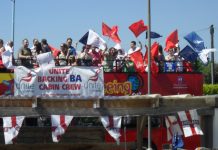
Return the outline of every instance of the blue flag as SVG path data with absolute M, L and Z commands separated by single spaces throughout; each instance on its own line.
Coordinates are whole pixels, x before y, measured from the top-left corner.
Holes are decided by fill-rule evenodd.
M 179 53 L 179 56 L 184 58 L 184 59 L 188 61 L 193 62 L 197 59 L 198 55 L 198 53 L 194 51 L 191 47 L 187 45 L 186 47 L 182 49 Z
M 202 38 L 194 32 L 192 32 L 190 33 L 183 38 L 188 41 L 190 45 L 194 48 L 195 51 L 199 52 L 203 49 L 205 49 L 204 42 Z
M 153 40 L 154 39 L 162 37 L 161 35 L 155 32 L 150 32 L 150 36 Z M 146 40 L 148 37 L 148 32 L 146 32 Z
M 183 148 L 184 144 L 183 139 L 182 141 L 182 136 L 177 134 L 175 134 L 172 139 L 172 144 L 173 150 L 177 150 L 177 148 Z
M 86 45 L 88 40 L 89 32 L 88 32 L 78 41 L 81 43 L 85 45 Z

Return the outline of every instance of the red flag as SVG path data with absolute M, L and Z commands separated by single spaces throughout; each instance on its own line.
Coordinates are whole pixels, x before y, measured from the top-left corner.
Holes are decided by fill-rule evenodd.
M 134 67 L 137 72 L 145 72 L 145 68 L 144 63 L 143 56 L 140 50 L 137 50 L 132 53 L 128 55 L 130 55 L 130 60 L 134 63 Z
M 120 43 L 121 41 L 119 37 L 117 31 L 118 33 L 118 26 L 114 26 L 111 28 L 107 25 L 104 23 L 102 23 L 102 33 L 104 36 L 108 36 L 110 38 L 116 43 Z
M 151 47 L 151 71 L 154 76 L 157 76 L 158 71 L 159 73 L 159 68 L 157 64 L 156 63 L 154 58 L 157 56 L 158 56 L 159 45 L 156 41 Z M 147 49 L 144 57 L 144 60 L 147 65 L 148 63 L 148 52 L 147 54 L 148 50 Z
M 158 56 L 159 44 L 157 42 L 153 43 L 153 45 L 151 47 L 151 60 L 154 60 L 155 57 Z M 145 63 L 147 64 L 148 62 L 148 56 L 147 52 L 148 52 L 146 47 L 146 52 L 144 58 Z
M 156 77 L 158 75 L 159 69 L 158 65 L 157 64 L 153 59 L 151 62 L 151 70 L 152 74 Z
M 107 25 L 103 22 L 102 23 L 102 35 L 110 37 L 111 35 L 112 29 Z
M 60 50 L 50 45 L 49 46 L 50 50 L 51 48 L 52 54 L 55 58 L 56 58 L 60 52 Z
M 144 21 L 143 20 L 139 20 L 141 21 L 136 22 L 129 26 L 129 28 L 133 33 L 137 38 L 142 32 L 143 32 L 148 29 L 148 27 L 144 25 Z
M 175 48 L 177 43 L 179 42 L 178 37 L 178 31 L 176 30 L 172 32 L 166 39 L 166 44 L 165 42 L 166 48 L 165 46 L 165 51 L 168 51 L 170 49 Z
M 120 43 L 121 41 L 119 37 L 117 31 L 118 33 L 118 26 L 113 26 L 112 29 L 111 35 L 111 39 L 116 43 Z

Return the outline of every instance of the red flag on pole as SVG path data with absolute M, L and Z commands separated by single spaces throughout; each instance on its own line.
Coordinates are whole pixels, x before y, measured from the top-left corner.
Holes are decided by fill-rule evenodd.
M 177 43 L 179 42 L 178 37 L 178 31 L 176 30 L 172 32 L 166 39 L 166 44 L 165 42 L 166 48 L 165 46 L 165 51 L 168 51 L 170 49 L 175 48 Z
M 111 28 L 103 22 L 102 25 L 102 33 L 104 36 L 108 36 L 110 38 L 116 43 L 120 43 L 121 41 L 118 35 L 118 26 L 114 26 Z
M 137 38 L 142 32 L 143 32 L 148 29 L 148 27 L 144 25 L 144 21 L 142 20 L 138 20 L 140 21 L 136 22 L 129 26 L 129 28 L 133 33 Z

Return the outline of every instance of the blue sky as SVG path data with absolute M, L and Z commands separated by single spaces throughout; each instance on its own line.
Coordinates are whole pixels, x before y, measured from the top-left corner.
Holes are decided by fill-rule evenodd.
M 59 48 L 60 43 L 65 42 L 67 37 L 72 37 L 75 42 L 79 40 L 88 29 L 92 29 L 101 35 L 101 25 L 103 21 L 110 26 L 117 25 L 119 26 L 119 35 L 122 41 L 122 47 L 127 51 L 129 48 L 130 41 L 137 40 L 129 30 L 128 26 L 132 23 L 141 19 L 147 24 L 147 0 L 16 0 L 16 13 L 15 36 L 15 50 L 20 48 L 22 39 L 28 38 L 30 42 L 30 47 L 32 44 L 32 39 L 37 38 L 39 39 L 46 38 L 50 44 L 58 48 Z M 157 41 L 164 46 L 165 42 L 165 37 L 171 32 L 176 29 L 179 31 L 180 45 L 182 49 L 187 43 L 183 38 L 183 36 L 192 31 L 196 31 L 205 41 L 205 46 L 210 47 L 210 41 L 209 26 L 214 23 L 215 29 L 215 48 L 218 44 L 217 36 L 218 18 L 218 0 L 151 0 L 151 24 L 152 31 L 155 31 L 163 35 L 163 38 L 158 39 Z M 1 0 L 0 7 L 0 37 L 5 41 L 11 40 L 11 32 L 12 4 L 10 0 Z M 143 34 L 138 39 L 144 43 L 148 43 L 145 39 L 145 34 Z M 215 59 L 218 63 L 218 52 L 215 52 Z M 108 41 L 108 46 L 112 46 L 115 44 L 111 41 Z M 107 37 L 103 38 L 107 41 Z

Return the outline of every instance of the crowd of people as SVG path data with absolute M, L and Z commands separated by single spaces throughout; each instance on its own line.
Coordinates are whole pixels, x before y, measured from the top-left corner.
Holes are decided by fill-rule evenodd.
M 77 43 L 73 44 L 72 38 L 67 38 L 65 42 L 60 44 L 60 50 L 57 54 L 53 55 L 55 60 L 56 66 L 103 66 L 105 72 L 134 72 L 136 71 L 134 62 L 131 59 L 131 53 L 135 51 L 141 51 L 143 47 L 140 41 L 137 48 L 137 44 L 134 40 L 130 44 L 130 48 L 127 53 L 119 46 L 109 47 L 108 49 L 106 44 L 105 46 L 106 48 L 102 50 L 95 46 L 88 45 L 84 45 L 79 53 L 77 49 Z M 36 59 L 37 55 L 48 52 L 54 52 L 52 48 L 48 43 L 46 39 L 42 39 L 40 42 L 38 39 L 33 39 L 33 46 L 29 49 L 29 42 L 27 38 L 22 41 L 22 46 L 19 50 L 17 60 L 13 62 L 17 65 L 22 65 L 28 68 L 34 68 L 38 66 Z M 178 55 L 179 51 L 179 47 L 169 50 L 168 55 L 164 56 L 163 49 L 160 44 L 158 50 L 158 55 L 154 57 L 155 62 L 159 67 L 159 72 L 181 72 L 185 71 L 187 72 L 191 72 L 191 63 L 184 64 L 184 61 Z M 4 41 L 0 38 L 0 66 L 2 63 L 2 53 L 7 50 L 13 51 L 13 42 L 9 41 L 5 46 Z M 166 71 L 166 67 L 168 67 L 168 71 Z M 145 56 L 141 53 L 143 58 Z M 146 69 L 146 64 L 144 64 Z

